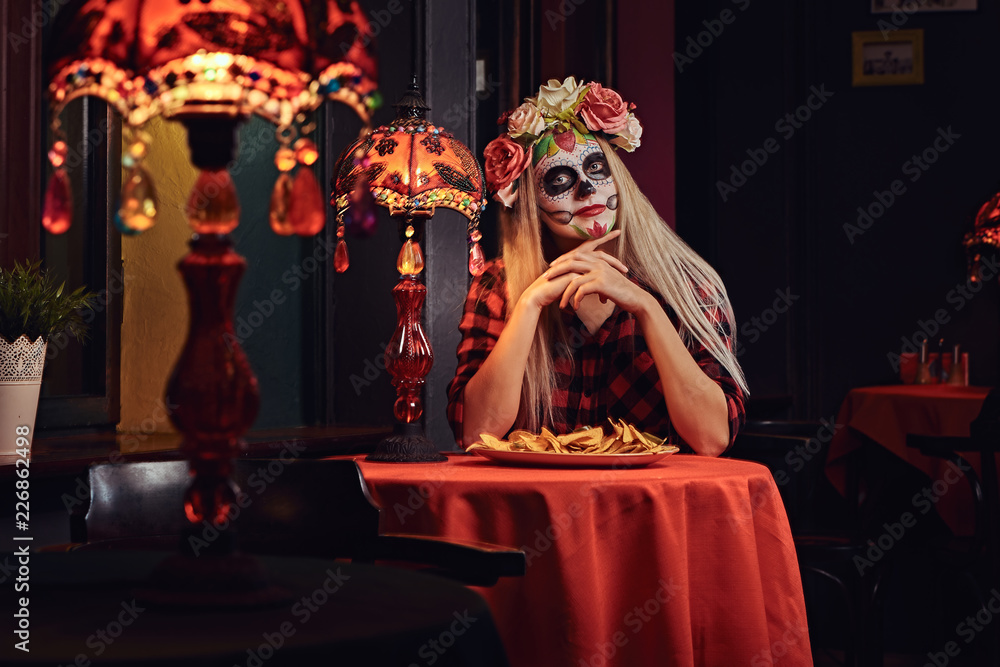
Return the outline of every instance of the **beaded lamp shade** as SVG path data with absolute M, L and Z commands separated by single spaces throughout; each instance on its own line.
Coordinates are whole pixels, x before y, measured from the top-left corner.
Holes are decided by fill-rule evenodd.
M 419 276 L 425 265 L 419 242 L 424 222 L 433 216 L 438 207 L 452 208 L 468 217 L 469 271 L 478 276 L 485 268 L 478 223 L 486 202 L 481 168 L 469 149 L 450 133 L 427 122 L 427 108 L 415 82 L 396 105 L 397 117 L 390 125 L 380 127 L 345 150 L 337 166 L 332 201 L 338 215 L 338 243 L 335 255 L 335 270 L 345 272 L 349 264 L 344 233 L 345 226 L 364 234 L 374 223 L 373 202 L 385 207 L 399 221 L 401 248 L 396 261 L 400 279 L 393 291 L 397 312 L 397 326 L 386 350 L 386 363 L 398 396 L 393 411 L 397 422 L 393 435 L 383 440 L 367 460 L 416 462 L 445 460 L 424 435 L 419 421 L 423 413 L 421 393 L 425 377 L 433 364 L 433 352 L 421 326 L 421 311 L 427 291 Z
M 49 159 L 55 169 L 48 192 L 43 223 L 50 232 L 59 233 L 70 227 L 68 180 L 63 167 L 68 149 L 59 129 L 59 115 L 69 101 L 88 94 L 100 97 L 119 112 L 132 136 L 122 160 L 128 170 L 117 225 L 123 233 L 139 233 L 153 224 L 156 206 L 154 190 L 142 163 L 148 139 L 136 131 L 153 115 L 184 120 L 191 118 L 245 118 L 254 113 L 276 124 L 280 148 L 275 161 L 283 175 L 299 164 L 309 167 L 319 155 L 311 141 L 297 136 L 306 116 L 328 98 L 351 105 L 368 126 L 371 111 L 380 104 L 371 27 L 356 2 L 324 0 L 73 0 L 58 13 L 54 30 L 49 92 L 54 140 Z M 272 211 L 272 227 L 279 233 L 317 233 L 321 227 L 314 210 L 304 211 L 294 229 L 284 209 L 276 222 Z M 302 169 L 300 193 L 312 195 L 312 209 L 322 197 L 309 169 Z M 290 182 L 279 183 L 276 193 L 283 192 L 285 210 L 294 202 Z M 199 138 L 212 141 L 210 132 Z
M 341 272 L 348 267 L 344 228 L 364 235 L 375 220 L 369 205 L 371 201 L 389 209 L 390 215 L 408 219 L 432 217 L 437 207 L 452 208 L 468 217 L 469 269 L 475 276 L 483 271 L 484 259 L 479 243 L 478 222 L 485 206 L 484 179 L 478 162 L 469 149 L 449 132 L 433 125 L 426 118 L 427 108 L 415 83 L 396 105 L 397 117 L 391 124 L 379 127 L 345 150 L 337 166 L 332 203 L 337 211 L 340 258 L 337 268 Z M 421 252 L 411 234 L 407 238 L 413 253 Z
M 154 187 L 143 165 L 149 140 L 138 129 L 154 115 L 177 120 L 186 125 L 192 163 L 201 170 L 185 208 L 193 232 L 189 252 L 178 264 L 188 295 L 191 319 L 187 338 L 166 388 L 171 420 L 184 437 L 181 451 L 189 461 L 192 477 L 184 497 L 184 510 L 189 522 L 186 537 L 199 535 L 205 521 L 221 536 L 204 549 L 217 558 L 201 559 L 189 540 L 153 574 L 146 599 L 170 604 L 231 606 L 284 600 L 281 588 L 270 585 L 259 563 L 238 551 L 230 524 L 238 493 L 231 479 L 233 461 L 259 408 L 259 386 L 232 326 L 234 304 L 246 261 L 235 252 L 229 233 L 239 225 L 239 201 L 228 168 L 235 160 L 237 126 L 253 114 L 276 124 L 279 147 L 274 160 L 280 174 L 271 198 L 270 225 L 278 234 L 314 235 L 325 226 L 325 199 L 311 168 L 320 154 L 307 135 L 307 115 L 329 97 L 352 106 L 368 129 L 371 111 L 379 105 L 371 27 L 354 0 L 71 0 L 58 13 L 53 29 L 50 94 L 54 142 L 49 155 L 54 171 L 46 196 L 42 225 L 55 234 L 70 227 L 70 190 L 65 165 L 68 148 L 59 131 L 59 115 L 71 100 L 89 94 L 104 99 L 121 114 L 131 138 L 123 142 L 124 188 L 115 223 L 124 234 L 135 234 L 153 226 L 157 206 Z
M 996 252 L 1000 247 L 1000 193 L 997 193 L 981 206 L 976 217 L 973 231 L 966 234 L 963 240 L 963 245 L 966 250 L 969 266 L 970 281 L 977 283 L 980 279 L 980 265 L 983 252 L 989 251 Z

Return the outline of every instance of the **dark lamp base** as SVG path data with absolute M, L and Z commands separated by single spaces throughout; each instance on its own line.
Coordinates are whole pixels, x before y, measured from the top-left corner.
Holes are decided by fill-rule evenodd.
M 273 584 L 266 569 L 258 559 L 236 549 L 234 536 L 228 531 L 221 531 L 217 540 L 213 541 L 210 547 L 196 554 L 190 549 L 191 541 L 183 536 L 181 549 L 164 560 L 152 571 L 144 586 L 135 588 L 136 600 L 155 606 L 182 609 L 211 609 L 271 606 L 291 602 L 290 591 Z
M 397 423 L 394 433 L 381 441 L 374 452 L 366 457 L 365 461 L 386 462 L 439 462 L 446 461 L 447 457 L 440 453 L 431 441 L 427 439 L 419 423 Z

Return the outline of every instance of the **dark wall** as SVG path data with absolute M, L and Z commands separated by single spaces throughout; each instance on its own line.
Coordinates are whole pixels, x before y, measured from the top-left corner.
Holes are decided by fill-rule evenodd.
M 678 231 L 718 267 L 731 292 L 741 335 L 741 360 L 748 375 L 757 416 L 817 418 L 833 414 L 850 387 L 899 382 L 889 355 L 901 352 L 904 340 L 919 342 L 925 332 L 969 351 L 972 384 L 994 385 L 997 365 L 997 294 L 995 269 L 980 291 L 963 296 L 967 276 L 961 237 L 971 229 L 975 211 L 998 187 L 1000 168 L 992 158 L 1000 138 L 996 129 L 994 80 L 1000 69 L 1000 58 L 993 47 L 1000 7 L 984 2 L 976 12 L 938 12 L 896 16 L 904 29 L 923 29 L 926 70 L 923 85 L 852 87 L 852 31 L 878 30 L 880 19 L 892 26 L 892 16 L 870 14 L 867 3 L 718 1 L 677 6 L 676 50 L 694 56 L 677 70 Z M 860 206 L 876 214 L 883 213 L 857 229 Z M 926 152 L 929 164 L 923 170 L 911 161 Z M 714 22 L 726 9 L 734 20 L 721 26 Z M 684 50 L 703 32 L 701 49 Z M 789 122 L 788 114 L 799 114 L 801 121 Z

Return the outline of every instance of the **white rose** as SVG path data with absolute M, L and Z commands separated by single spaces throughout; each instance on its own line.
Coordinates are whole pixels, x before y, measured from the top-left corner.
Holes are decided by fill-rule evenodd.
M 542 86 L 536 99 L 537 106 L 545 115 L 555 116 L 569 108 L 575 104 L 586 87 L 585 85 L 576 81 L 574 77 L 570 76 L 560 83 L 558 79 L 550 79 L 546 85 Z
M 630 113 L 626 122 L 625 128 L 619 132 L 611 139 L 610 143 L 625 150 L 627 152 L 632 152 L 641 145 L 640 141 L 643 129 L 640 122 L 633 113 Z
M 545 128 L 545 121 L 541 114 L 535 106 L 529 102 L 525 102 L 516 109 L 511 115 L 508 120 L 508 130 L 511 137 L 516 138 L 526 133 L 537 136 L 541 134 Z

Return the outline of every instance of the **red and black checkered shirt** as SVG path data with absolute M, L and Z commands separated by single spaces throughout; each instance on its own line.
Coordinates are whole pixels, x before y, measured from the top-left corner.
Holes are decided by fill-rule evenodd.
M 663 436 L 686 451 L 691 449 L 672 428 L 657 369 L 634 317 L 620 308 L 616 309 L 593 336 L 573 311 L 564 311 L 564 322 L 569 333 L 568 344 L 558 343 L 554 352 L 556 387 L 553 397 L 553 420 L 544 424 L 556 433 L 567 433 L 577 428 L 604 424 L 608 418 L 625 420 L 647 432 Z M 507 300 L 502 260 L 488 262 L 484 272 L 472 281 L 460 327 L 463 337 L 458 347 L 458 365 L 455 377 L 448 386 L 448 416 L 457 439 L 462 436 L 464 388 L 493 349 L 505 324 Z M 745 418 L 745 396 L 734 379 L 703 346 L 697 343 L 691 354 L 704 372 L 720 385 L 726 395 L 731 445 Z M 733 345 L 730 323 L 723 310 L 713 310 L 706 313 L 731 350 Z M 676 317 L 659 295 L 636 281 L 642 287 L 655 296 L 676 326 Z

